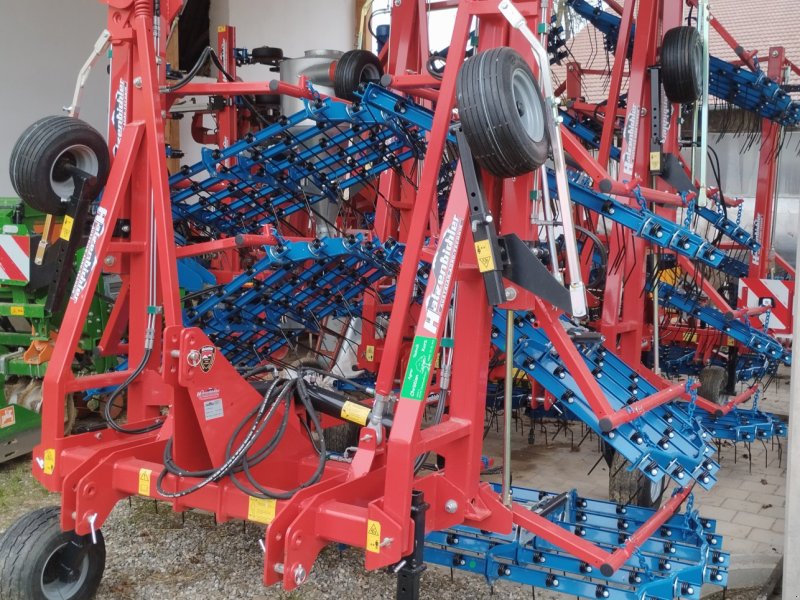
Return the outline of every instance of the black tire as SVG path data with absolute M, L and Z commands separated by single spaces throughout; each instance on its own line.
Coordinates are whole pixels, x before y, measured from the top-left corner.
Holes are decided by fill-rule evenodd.
M 639 470 L 628 471 L 630 464 L 619 452 L 614 452 L 609 467 L 609 500 L 621 504 L 633 504 L 648 508 L 654 508 L 660 506 L 667 482 L 665 477 L 657 483 L 651 481 Z
M 327 451 L 342 454 L 349 448 L 358 446 L 361 427 L 357 424 L 351 423 L 344 424 L 324 429 L 323 434 Z
M 501 47 L 478 53 L 466 61 L 459 71 L 457 83 L 457 104 L 463 130 L 474 157 L 481 166 L 496 176 L 505 178 L 518 176 L 535 170 L 547 160 L 550 145 L 547 129 L 547 114 L 544 101 L 536 79 L 527 63 L 514 49 Z
M 695 102 L 702 94 L 702 65 L 703 55 L 702 38 L 696 28 L 687 26 L 681 26 L 668 30 L 664 36 L 661 52 L 661 79 L 664 90 L 669 100 L 674 103 L 686 104 Z
M 94 596 L 99 586 L 104 571 L 106 555 L 104 540 L 101 531 L 96 531 L 97 543 L 92 542 L 91 536 L 78 536 L 71 532 L 62 532 L 60 528 L 60 508 L 53 506 L 39 509 L 27 514 L 9 528 L 0 541 L 0 597 L 4 600 L 88 600 Z
M 359 99 L 356 94 L 366 83 L 378 83 L 383 75 L 383 67 L 378 57 L 371 52 L 363 50 L 353 50 L 344 53 L 337 63 L 334 70 L 334 93 L 339 98 L 354 102 Z
M 284 56 L 283 50 L 280 48 L 275 48 L 267 46 L 263 46 L 261 47 L 253 48 L 250 53 L 251 58 L 254 62 L 272 66 L 276 66 L 283 60 Z
M 726 369 L 720 366 L 707 366 L 700 371 L 699 378 L 700 386 L 697 391 L 698 395 L 715 404 L 719 405 L 724 404 L 727 399 L 724 391 L 728 376 Z
M 72 177 L 64 167 L 70 165 L 76 166 L 96 177 L 97 181 L 95 189 L 86 191 L 91 195 L 97 194 L 105 183 L 108 176 L 110 160 L 107 145 L 101 134 L 88 124 L 76 118 L 64 116 L 50 116 L 38 120 L 24 131 L 13 147 L 10 163 L 10 178 L 15 191 L 28 205 L 37 210 L 56 215 L 63 215 L 67 207 L 61 199 L 70 197 L 75 189 Z

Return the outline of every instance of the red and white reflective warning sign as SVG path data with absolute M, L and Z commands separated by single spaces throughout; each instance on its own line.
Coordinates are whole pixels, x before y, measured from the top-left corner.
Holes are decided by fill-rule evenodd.
M 0 234 L 0 281 L 5 281 L 28 282 L 30 279 L 30 238 L 27 236 L 21 236 L 6 234 Z

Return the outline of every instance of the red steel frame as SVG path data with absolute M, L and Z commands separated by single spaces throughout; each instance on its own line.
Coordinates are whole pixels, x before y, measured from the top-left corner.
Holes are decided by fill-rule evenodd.
M 111 113 L 119 116 L 108 140 L 116 154 L 84 260 L 86 283 L 73 291 L 45 380 L 42 442 L 34 452 L 34 474 L 48 489 L 62 492 L 61 527 L 84 535 L 101 526 L 118 500 L 137 493 L 170 502 L 177 511 L 195 507 L 215 512 L 217 520 L 248 519 L 266 523 L 264 583 L 297 587 L 326 543 L 340 542 L 366 549 L 366 567 L 372 569 L 393 564 L 412 552 L 411 491 L 422 490 L 429 505 L 425 527 L 436 530 L 462 523 L 503 533 L 517 524 L 566 549 L 608 575 L 623 564 L 641 543 L 676 511 L 692 488 L 676 493 L 622 548 L 610 553 L 520 507 L 506 507 L 479 477 L 492 313 L 470 243 L 469 204 L 460 167 L 441 224 L 433 210 L 439 166 L 453 114 L 456 78 L 474 17 L 478 17 L 480 50 L 506 44 L 529 58 L 529 46 L 501 17 L 495 1 L 440 2 L 434 8 L 457 6 L 451 49 L 441 82 L 419 74 L 428 55 L 425 1 L 405 2 L 396 8 L 386 59 L 393 84 L 437 101 L 427 152 L 416 193 L 392 172 L 382 177 L 380 188 L 404 216 L 401 220 L 386 207 L 378 220 L 379 235 L 393 233 L 396 224 L 406 246 L 388 331 L 380 353 L 376 395 L 395 404 L 393 430 L 363 428 L 353 463 L 328 462 L 322 480 L 284 501 L 254 500 L 224 479 L 178 500 L 161 497 L 154 484 L 166 442 L 172 437 L 174 460 L 185 469 L 207 469 L 222 462 L 229 434 L 261 396 L 219 355 L 208 373 L 187 362 L 188 355 L 211 343 L 201 330 L 182 326 L 176 259 L 194 253 L 262 242 L 256 237 L 176 250 L 174 243 L 164 144 L 164 118 L 173 97 L 158 93 L 164 78 L 155 65 L 164 64 L 165 34 L 181 6 L 180 0 L 161 0 L 161 32 L 154 40 L 152 4 L 149 0 L 107 0 L 113 49 Z M 101 347 L 107 352 L 116 351 L 127 324 L 129 365 L 137 365 L 144 356 L 148 314 L 156 313 L 155 350 L 143 371 L 127 391 L 128 427 L 164 423 L 158 431 L 130 436 L 110 430 L 63 437 L 64 396 L 88 388 L 121 384 L 133 370 L 76 378 L 71 371 L 72 359 L 100 270 L 119 270 L 127 284 Z M 442 423 L 420 430 L 425 398 L 445 320 L 431 328 L 424 314 L 410 308 L 419 260 L 431 256 L 425 240 L 433 232 L 453 232 L 453 244 L 436 250 L 451 253 L 446 268 L 427 285 L 426 301 L 440 282 L 440 307 L 457 294 L 454 340 L 463 351 L 454 353 L 450 411 Z M 649 95 L 646 68 L 655 61 L 659 26 L 679 17 L 666 0 L 641 1 L 625 123 L 636 123 L 621 150 L 634 158 L 630 169 L 621 169 L 616 189 L 624 189 L 636 177 L 648 182 L 647 153 L 640 151 L 648 137 L 648 122 L 640 112 Z M 638 253 L 627 252 L 623 271 L 614 275 L 606 299 L 605 332 L 616 350 L 618 340 L 632 339 L 637 364 L 642 328 L 640 291 L 644 284 L 644 244 L 639 241 L 616 242 L 611 235 L 613 253 L 629 244 Z M 515 300 L 502 308 L 532 309 L 599 418 L 620 422 L 560 323 L 558 310 L 520 289 Z M 290 426 L 276 451 L 255 473 L 274 489 L 290 489 L 306 479 L 317 461 L 308 438 L 297 425 Z M 499 231 L 537 239 L 527 200 L 534 176 L 502 181 L 484 174 L 488 205 L 499 218 Z M 205 423 L 196 394 L 213 386 L 225 401 L 225 417 Z M 180 93 L 250 94 L 257 84 L 220 83 L 185 86 Z M 414 476 L 414 459 L 428 451 L 444 456 L 447 466 L 440 472 Z M 673 387 L 627 408 L 644 411 L 679 394 Z M 517 6 L 535 28 L 540 19 L 540 2 L 517 2 Z M 223 135 L 236 136 L 236 117 L 232 111 L 219 122 Z M 130 238 L 115 238 L 115 224 L 119 218 L 131 219 Z M 178 491 L 192 483 L 167 474 L 163 488 Z M 405 362 L 408 393 L 394 394 Z M 232 49 L 234 30 L 220 31 L 220 43 Z M 155 307 L 148 296 L 150 274 L 158 281 Z M 413 328 L 415 338 L 410 360 L 404 339 Z M 601 156 L 608 156 L 611 135 L 604 130 Z M 613 86 L 618 92 L 623 72 L 620 66 L 613 73 Z M 302 93 L 285 84 L 273 86 L 276 91 Z M 150 273 L 150 253 L 156 252 L 156 274 Z M 233 70 L 230 53 L 221 58 Z M 601 173 L 606 163 L 592 161 Z M 365 312 L 379 309 L 367 302 Z

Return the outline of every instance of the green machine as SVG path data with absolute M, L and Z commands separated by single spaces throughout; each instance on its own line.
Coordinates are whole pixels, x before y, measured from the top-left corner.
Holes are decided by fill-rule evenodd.
M 73 222 L 39 212 L 15 198 L 0 198 L 0 463 L 30 452 L 39 439 L 41 405 L 42 401 L 41 382 L 47 367 L 62 314 L 65 298 L 54 298 L 55 283 L 64 278 L 71 278 L 83 252 L 79 250 L 69 261 L 57 260 L 56 247 L 70 237 Z M 84 352 L 78 354 L 74 368 L 79 373 L 102 372 L 115 368 L 117 357 L 100 357 L 94 353 L 119 288 L 119 278 L 107 275 L 101 281 L 85 325 L 80 345 Z M 72 430 L 78 411 L 97 409 L 97 399 L 89 401 L 83 398 L 68 398 L 64 430 Z M 43 231 L 48 232 L 46 242 L 42 243 Z

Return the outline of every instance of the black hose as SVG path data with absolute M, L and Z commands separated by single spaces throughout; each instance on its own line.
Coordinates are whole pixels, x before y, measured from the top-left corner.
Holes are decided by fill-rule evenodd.
M 181 497 L 197 491 L 209 483 L 217 481 L 227 476 L 241 490 L 251 496 L 266 499 L 289 499 L 299 490 L 318 482 L 322 475 L 327 459 L 324 439 L 321 435 L 319 441 L 314 440 L 310 429 L 306 426 L 309 439 L 319 456 L 319 461 L 314 472 L 307 480 L 292 490 L 278 492 L 265 488 L 256 481 L 251 470 L 274 452 L 286 432 L 293 397 L 300 400 L 316 431 L 321 432 L 322 428 L 318 413 L 313 406 L 303 378 L 305 371 L 319 370 L 301 366 L 297 378 L 292 380 L 275 379 L 265 393 L 261 402 L 235 428 L 226 446 L 225 463 L 218 468 L 198 471 L 187 471 L 176 464 L 172 455 L 172 438 L 164 447 L 164 467 L 156 482 L 158 492 L 166 497 Z M 167 474 L 183 477 L 200 478 L 204 480 L 175 493 L 163 490 L 163 481 Z M 284 407 L 283 415 L 275 432 L 263 446 L 254 450 L 255 445 L 273 419 L 280 405 Z M 251 426 L 241 443 L 234 450 L 234 445 L 244 429 L 252 420 Z M 244 472 L 247 484 L 235 476 Z
M 123 427 L 116 422 L 111 414 L 111 407 L 119 396 L 143 371 L 150 358 L 153 350 L 147 349 L 140 363 L 127 379 L 111 393 L 104 406 L 104 418 L 109 427 L 120 433 L 127 434 L 139 434 L 148 433 L 157 430 L 164 424 L 162 420 L 151 425 L 140 428 L 130 429 Z

